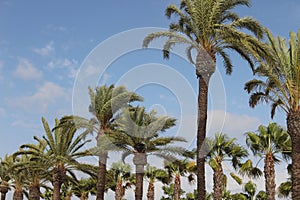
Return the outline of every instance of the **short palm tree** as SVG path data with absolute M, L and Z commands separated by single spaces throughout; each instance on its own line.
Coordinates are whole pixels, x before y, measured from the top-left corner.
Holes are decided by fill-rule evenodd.
M 6 156 L 2 159 L 0 159 L 0 184 L 1 200 L 5 200 L 6 199 L 6 195 L 10 189 L 11 184 L 10 186 L 11 179 L 10 175 L 8 171 L 10 166 L 6 163 L 8 163 L 7 161 L 11 159 L 11 156 L 7 155 L 4 155 Z
M 188 182 L 190 183 L 194 181 L 194 173 L 196 170 L 196 166 L 194 161 L 191 161 L 187 159 L 181 159 L 183 160 L 169 161 L 165 161 L 164 166 L 171 180 L 173 180 L 174 184 L 174 197 L 173 195 L 174 200 L 180 200 L 181 190 L 181 176 L 188 176 Z
M 147 192 L 147 199 L 150 200 L 154 200 L 155 196 L 155 185 L 154 185 L 157 180 L 162 182 L 163 183 L 168 183 L 169 181 L 169 177 L 166 171 L 162 169 L 159 169 L 153 166 L 151 166 L 148 164 L 147 163 L 145 173 L 145 177 L 149 180 Z
M 291 145 L 290 137 L 286 131 L 275 123 L 271 123 L 266 127 L 262 125 L 258 127 L 258 133 L 252 132 L 246 132 L 246 142 L 254 154 L 254 155 L 264 159 L 264 166 L 265 184 L 267 196 L 267 200 L 271 200 L 275 199 L 275 187 L 276 189 L 275 180 L 275 164 L 281 161 L 279 160 L 278 154 L 284 155 L 284 153 L 288 153 Z M 288 152 L 284 151 L 288 150 Z
M 268 49 L 271 55 L 272 60 L 268 60 L 261 62 L 259 67 L 256 70 L 256 74 L 262 79 L 253 79 L 245 84 L 245 90 L 251 94 L 249 102 L 250 106 L 254 107 L 258 104 L 267 102 L 272 104 L 271 117 L 273 117 L 277 108 L 283 109 L 287 116 L 286 121 L 288 134 L 290 135 L 292 143 L 292 179 L 293 183 L 292 190 L 292 198 L 296 200 L 300 198 L 300 135 L 299 137 L 300 129 L 300 50 L 300 43 L 299 39 L 300 35 L 300 29 L 298 33 L 290 32 L 290 38 L 287 45 L 285 38 L 278 37 L 276 38 L 268 31 L 268 41 L 269 47 Z
M 281 198 L 286 198 L 290 199 L 291 198 L 292 184 L 291 176 L 292 172 L 291 171 L 292 167 L 291 164 L 288 164 L 287 169 L 289 175 L 290 175 L 287 181 L 284 182 L 279 185 L 278 190 L 278 197 Z
M 216 69 L 216 56 L 218 55 L 223 60 L 227 75 L 232 73 L 232 63 L 226 50 L 232 50 L 236 52 L 253 67 L 254 65 L 252 61 L 253 56 L 258 58 L 258 55 L 265 55 L 264 47 L 257 39 L 261 39 L 264 33 L 263 28 L 257 21 L 250 17 L 240 17 L 232 10 L 239 6 L 250 6 L 250 0 L 181 0 L 180 8 L 173 4 L 168 6 L 165 13 L 168 18 L 174 16 L 179 18 L 176 23 L 171 23 L 169 27 L 169 31 L 158 32 L 149 34 L 143 41 L 143 47 L 147 47 L 151 41 L 157 38 L 163 37 L 167 39 L 163 47 L 164 57 L 169 59 L 169 51 L 177 44 L 184 44 L 188 46 L 186 50 L 188 60 L 195 66 L 197 79 L 199 77 L 198 110 L 197 151 L 197 160 L 198 172 L 197 181 L 198 199 L 205 200 L 205 153 L 200 150 L 206 136 L 207 110 L 208 87 L 210 79 Z M 196 59 L 191 58 L 194 51 L 196 54 Z M 243 32 L 242 29 L 249 31 L 253 35 Z
M 79 200 L 85 200 L 89 199 L 89 196 L 92 195 L 96 195 L 97 188 L 96 187 L 97 181 L 96 177 L 90 177 L 88 178 L 83 178 L 81 179 L 72 186 L 72 193 L 79 198 L 81 199 Z
M 221 133 L 217 133 L 213 138 L 208 138 L 206 141 L 208 152 L 207 156 L 208 162 L 214 172 L 213 175 L 214 187 L 214 191 L 213 196 L 214 200 L 221 200 L 223 191 L 225 191 L 225 187 L 226 183 L 224 185 L 224 180 L 225 176 L 223 172 L 223 165 L 225 161 L 230 161 L 235 169 L 237 169 L 242 159 L 248 156 L 247 150 L 235 142 L 235 138 L 231 139 L 225 134 Z
M 125 164 L 121 161 L 119 162 L 112 163 L 111 167 L 107 172 L 107 176 L 109 179 L 107 182 L 107 187 L 115 192 L 115 200 L 122 200 L 125 195 L 125 190 L 130 187 L 133 184 L 134 178 L 131 174 L 131 167 L 130 165 L 125 163 Z
M 164 116 L 156 116 L 156 112 L 153 110 L 148 113 L 147 114 L 144 107 L 136 107 L 129 110 L 123 110 L 122 114 L 123 116 L 116 123 L 118 127 L 118 134 L 114 134 L 113 143 L 123 151 L 122 159 L 124 159 L 131 154 L 135 155 L 133 156 L 133 162 L 136 168 L 136 183 L 135 200 L 142 200 L 143 192 L 143 186 L 144 168 L 147 163 L 147 155 L 154 155 L 166 159 L 175 159 L 175 156 L 181 155 L 187 151 L 183 148 L 178 146 L 172 146 L 171 144 L 175 142 L 179 142 L 186 141 L 182 138 L 176 137 L 163 137 L 158 134 L 163 132 L 175 125 L 175 119 Z
M 20 146 L 24 149 L 21 154 L 25 154 L 34 156 L 34 159 L 38 159 L 42 160 L 47 163 L 49 173 L 52 175 L 51 180 L 53 187 L 53 200 L 60 200 L 60 190 L 62 185 L 67 179 L 67 174 L 69 174 L 76 179 L 74 172 L 74 170 L 78 170 L 91 175 L 94 175 L 94 168 L 90 165 L 82 163 L 79 163 L 76 159 L 92 155 L 89 151 L 85 150 L 81 150 L 88 141 L 88 140 L 83 142 L 84 134 L 76 136 L 75 134 L 77 130 L 74 124 L 64 127 L 55 128 L 52 133 L 46 120 L 42 118 L 45 134 L 42 139 L 35 137 L 34 138 L 38 143 L 42 143 L 46 142 L 47 146 L 45 151 L 36 151 L 38 150 L 35 145 L 27 144 Z M 55 123 L 57 127 L 60 121 L 56 119 Z
M 75 123 L 77 127 L 82 128 L 86 128 L 88 132 L 96 133 L 97 147 L 93 150 L 95 154 L 99 157 L 98 164 L 98 168 L 97 195 L 96 200 L 104 200 L 105 185 L 106 179 L 106 169 L 107 159 L 108 153 L 110 149 L 110 140 L 105 136 L 109 131 L 111 135 L 114 128 L 112 123 L 118 115 L 121 108 L 129 106 L 130 103 L 136 101 L 141 101 L 144 99 L 133 92 L 129 92 L 124 86 L 120 86 L 116 87 L 113 85 L 108 86 L 104 85 L 93 89 L 88 87 L 90 100 L 89 111 L 94 117 L 91 119 L 86 119 L 79 116 L 67 116 L 63 118 L 60 126 L 67 126 L 69 122 Z

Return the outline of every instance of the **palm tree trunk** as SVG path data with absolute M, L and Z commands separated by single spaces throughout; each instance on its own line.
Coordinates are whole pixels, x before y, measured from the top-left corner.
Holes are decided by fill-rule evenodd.
M 154 185 L 153 181 L 150 180 L 149 182 L 147 195 L 147 199 L 150 200 L 154 200 L 155 193 L 154 189 Z
M 176 174 L 174 182 L 174 200 L 180 200 L 181 185 L 180 176 L 179 174 Z
M 265 162 L 264 165 L 265 183 L 266 188 L 267 200 L 274 200 L 275 198 L 275 190 L 276 186 L 275 181 L 275 176 L 274 161 L 272 153 L 268 153 L 264 161 Z
M 121 190 L 123 190 L 122 185 L 122 179 L 120 178 L 118 178 L 116 186 L 115 196 L 115 200 L 122 200 L 123 194 L 122 196 L 123 191 Z
M 65 200 L 71 200 L 71 194 L 68 193 L 65 198 Z
M 6 193 L 2 192 L 1 193 L 1 200 L 5 200 L 6 198 L 7 191 Z
M 40 198 L 40 189 L 38 185 L 30 185 L 29 188 L 29 200 L 39 200 Z
M 197 140 L 197 187 L 198 195 L 197 200 L 205 200 L 206 196 L 205 177 L 205 155 L 204 148 L 202 146 L 206 137 L 207 110 L 208 102 L 207 104 L 208 98 L 208 90 L 209 82 L 211 75 L 215 72 L 216 62 L 204 49 L 200 49 L 198 53 L 196 60 L 196 74 L 198 78 L 199 89 L 198 94 L 198 107 Z
M 1 200 L 5 200 L 6 199 L 6 195 L 9 189 L 8 183 L 4 181 L 3 182 L 0 186 L 1 198 Z
M 207 107 L 208 89 L 208 85 L 202 76 L 200 76 L 199 79 L 199 83 L 198 104 L 198 119 L 197 140 L 197 184 L 198 196 L 198 200 L 205 200 L 206 193 L 205 184 L 205 153 L 202 146 L 204 141 L 206 137 L 206 133 L 207 113 Z
M 59 164 L 55 166 L 53 170 L 53 195 L 52 199 L 55 200 L 60 200 L 60 192 L 62 184 L 65 182 L 66 178 L 66 171 L 64 165 L 60 164 Z
M 82 192 L 80 199 L 81 200 L 86 200 L 86 196 L 85 192 Z
M 142 200 L 143 196 L 143 185 L 144 169 L 144 165 L 136 165 L 136 185 L 135 196 L 135 200 Z
M 219 165 L 218 169 L 214 170 L 213 176 L 213 180 L 214 184 L 213 189 L 214 190 L 213 197 L 214 200 L 222 200 L 223 186 L 224 185 L 223 172 L 221 165 L 219 163 Z
M 14 192 L 13 196 L 13 200 L 23 200 L 23 191 L 22 187 L 17 187 Z
M 300 150 L 300 111 L 294 111 L 296 112 L 292 112 L 288 113 L 287 120 L 287 124 L 288 132 L 290 135 L 292 143 L 292 199 L 295 200 L 300 200 Z
M 99 156 L 98 174 L 97 187 L 97 195 L 96 200 L 104 200 L 104 196 L 106 180 L 106 169 L 107 159 L 108 153 L 100 153 Z

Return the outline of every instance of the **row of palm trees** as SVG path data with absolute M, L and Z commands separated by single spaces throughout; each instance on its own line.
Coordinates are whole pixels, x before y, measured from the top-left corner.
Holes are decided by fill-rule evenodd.
M 166 39 L 163 48 L 163 54 L 164 58 L 169 58 L 172 48 L 178 44 L 182 44 L 186 45 L 187 59 L 195 66 L 196 72 L 196 76 L 199 82 L 198 103 L 197 154 L 197 182 L 198 200 L 204 200 L 206 192 L 205 185 L 205 166 L 204 152 L 202 152 L 201 147 L 206 137 L 207 109 L 207 102 L 209 81 L 216 69 L 216 56 L 220 56 L 223 61 L 227 74 L 231 74 L 232 70 L 232 63 L 226 50 L 232 50 L 239 54 L 241 58 L 248 62 L 255 75 L 262 79 L 253 79 L 245 84 L 245 90 L 251 95 L 249 103 L 252 108 L 259 103 L 271 103 L 272 107 L 271 112 L 271 117 L 273 117 L 277 108 L 283 109 L 287 116 L 287 129 L 292 141 L 292 198 L 295 200 L 300 200 L 300 163 L 296 161 L 300 160 L 300 58 L 300 32 L 297 33 L 291 32 L 288 44 L 284 38 L 279 37 L 275 38 L 268 29 L 264 27 L 257 21 L 251 17 L 241 17 L 232 10 L 239 6 L 245 6 L 250 7 L 250 0 L 181 0 L 179 6 L 172 4 L 166 8 L 165 14 L 169 19 L 173 16 L 175 20 L 170 24 L 168 31 L 158 32 L 152 33 L 145 37 L 142 45 L 147 48 L 153 40 L 161 37 Z
M 108 134 L 101 141 L 101 145 L 87 150 L 82 150 L 90 140 L 84 139 L 90 131 L 89 129 L 78 129 L 78 125 L 69 119 L 67 124 L 66 118 L 56 122 L 55 128 L 51 130 L 46 120 L 42 118 L 45 134 L 42 139 L 34 137 L 38 144 L 26 144 L 21 146 L 19 151 L 10 156 L 6 156 L 2 161 L 0 167 L 1 180 L 0 185 L 1 199 L 4 200 L 9 188 L 9 181 L 13 180 L 15 192 L 13 196 L 14 200 L 23 199 L 23 191 L 29 199 L 39 200 L 41 196 L 46 199 L 61 199 L 62 193 L 66 200 L 73 193 L 82 199 L 86 199 L 89 193 L 96 194 L 98 189 L 97 178 L 97 167 L 83 162 L 79 162 L 78 159 L 87 156 L 98 155 L 99 151 L 106 152 L 117 149 L 123 152 L 122 158 L 123 162 L 125 157 L 132 153 L 134 154 L 133 162 L 136 166 L 135 177 L 130 176 L 130 166 L 119 163 L 114 163 L 104 176 L 109 178 L 105 185 L 104 192 L 109 188 L 115 191 L 115 199 L 120 200 L 124 197 L 126 188 L 135 185 L 135 199 L 143 198 L 143 183 L 144 175 L 149 179 L 149 183 L 147 196 L 149 200 L 154 199 L 154 184 L 157 179 L 166 184 L 173 180 L 172 199 L 181 199 L 181 177 L 189 173 L 188 180 L 193 181 L 197 167 L 195 162 L 191 158 L 178 159 L 178 156 L 184 156 L 196 154 L 179 147 L 169 146 L 172 141 L 185 141 L 174 137 L 163 137 L 158 134 L 158 130 L 165 130 L 174 125 L 174 119 L 166 117 L 156 117 L 155 112 L 145 113 L 144 107 L 130 107 L 117 115 L 121 117 L 111 124 L 115 131 Z M 212 195 L 214 199 L 235 199 L 246 198 L 256 193 L 248 189 L 255 188 L 252 181 L 245 183 L 245 190 L 249 194 L 231 194 L 227 192 L 226 187 L 227 178 L 223 171 L 224 162 L 229 161 L 239 174 L 254 178 L 259 176 L 263 173 L 256 167 L 252 166 L 251 160 L 242 161 L 248 156 L 247 150 L 222 133 L 218 133 L 212 138 L 206 139 L 206 160 L 213 170 L 214 190 Z M 277 158 L 277 154 L 282 154 L 282 158 L 288 159 L 291 151 L 291 140 L 286 131 L 275 123 L 271 123 L 268 127 L 260 126 L 257 133 L 251 132 L 246 133 L 246 142 L 254 154 L 264 159 L 265 166 L 264 171 L 266 183 L 266 193 L 260 192 L 260 195 L 264 194 L 263 199 L 275 199 L 275 173 L 274 164 L 281 160 Z M 155 168 L 147 165 L 145 174 L 144 167 L 147 163 L 147 156 L 150 152 L 165 159 L 165 170 Z M 76 177 L 76 170 L 88 174 L 91 178 L 78 181 Z M 242 184 L 241 178 L 233 173 L 229 173 L 238 184 Z M 41 194 L 40 187 L 47 189 L 45 193 Z M 287 190 L 282 190 L 283 195 L 288 196 Z M 50 189 L 50 182 L 54 191 L 49 193 Z M 102 85 L 102 90 L 110 88 Z M 76 131 L 81 130 L 80 134 L 76 135 Z M 126 128 L 129 132 L 123 132 Z M 176 157 L 169 153 L 175 153 Z

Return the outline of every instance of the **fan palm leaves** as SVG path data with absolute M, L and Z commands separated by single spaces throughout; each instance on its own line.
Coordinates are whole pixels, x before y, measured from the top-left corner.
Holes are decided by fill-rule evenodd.
M 154 200 L 155 194 L 155 186 L 154 184 L 157 180 L 162 182 L 163 183 L 168 183 L 169 181 L 169 177 L 166 171 L 162 169 L 159 169 L 153 166 L 151 166 L 148 164 L 147 163 L 145 173 L 145 177 L 149 179 L 148 187 L 147 192 L 147 199 L 150 200 Z
M 189 182 L 193 182 L 194 180 L 194 173 L 196 170 L 196 166 L 194 161 L 186 160 L 188 159 L 182 159 L 184 160 L 169 161 L 165 161 L 164 165 L 166 170 L 169 175 L 170 179 L 173 180 L 174 184 L 174 200 L 180 200 L 181 190 L 181 176 L 189 175 L 188 176 L 188 180 Z
M 217 133 L 213 138 L 207 138 L 206 143 L 207 148 L 208 152 L 207 156 L 208 162 L 210 166 L 214 172 L 213 176 L 214 186 L 214 192 L 213 194 L 214 200 L 221 200 L 223 191 L 225 191 L 226 181 L 226 177 L 223 171 L 223 162 L 230 161 L 235 169 L 237 169 L 241 163 L 242 159 L 248 156 L 247 150 L 235 142 L 235 138 L 231 139 L 225 134 L 221 133 Z M 235 180 L 237 180 L 233 173 L 232 175 Z
M 206 136 L 207 108 L 208 88 L 210 78 L 216 69 L 216 56 L 220 56 L 223 61 L 227 74 L 231 74 L 233 68 L 231 60 L 226 50 L 232 50 L 236 52 L 249 63 L 252 68 L 254 67 L 253 58 L 260 58 L 259 55 L 263 55 L 263 57 L 267 57 L 264 45 L 257 40 L 262 38 L 264 34 L 264 29 L 257 21 L 250 17 L 240 17 L 232 10 L 239 6 L 250 6 L 250 0 L 182 0 L 179 7 L 174 4 L 169 5 L 166 9 L 165 13 L 168 18 L 177 17 L 177 21 L 169 25 L 169 31 L 165 31 L 152 33 L 145 37 L 143 43 L 143 47 L 148 47 L 153 40 L 159 38 L 166 38 L 163 48 L 163 54 L 164 58 L 169 58 L 170 52 L 175 45 L 180 44 L 186 45 L 187 59 L 196 67 L 196 74 L 199 79 L 198 107 L 197 154 L 197 160 L 198 172 L 197 181 L 198 199 L 205 199 L 205 154 L 200 150 Z M 243 29 L 249 31 L 250 35 L 242 31 Z M 196 53 L 196 59 L 193 59 L 193 53 Z
M 112 148 L 114 147 L 109 138 L 105 136 L 109 133 L 107 132 L 113 133 L 114 128 L 112 123 L 118 115 L 121 108 L 129 106 L 129 103 L 136 101 L 141 101 L 144 99 L 133 92 L 129 92 L 124 86 L 120 86 L 116 87 L 113 85 L 108 86 L 106 85 L 94 88 L 88 87 L 90 100 L 89 111 L 94 117 L 91 119 L 86 119 L 82 117 L 78 116 L 67 116 L 62 119 L 60 126 L 68 126 L 69 123 L 74 123 L 79 128 L 85 128 L 87 132 L 96 133 L 97 147 L 92 150 L 99 157 L 98 166 L 97 196 L 97 200 L 104 200 L 105 185 L 106 179 L 106 168 L 108 152 Z
M 112 163 L 111 167 L 107 172 L 107 176 L 109 179 L 107 182 L 107 187 L 115 192 L 115 200 L 122 200 L 125 195 L 125 190 L 128 188 L 130 188 L 134 181 L 134 177 L 131 174 L 131 167 L 129 164 L 125 163 L 125 164 L 122 161 L 118 162 Z
M 122 156 L 123 161 L 128 155 L 133 154 L 133 162 L 136 167 L 136 185 L 135 200 L 141 200 L 143 195 L 143 187 L 144 167 L 147 163 L 147 155 L 154 155 L 160 157 L 164 159 L 176 159 L 176 155 L 181 155 L 186 151 L 183 147 L 175 146 L 170 145 L 175 142 L 179 142 L 186 141 L 182 138 L 176 137 L 164 137 L 159 135 L 159 133 L 163 132 L 175 125 L 175 119 L 164 116 L 156 116 L 156 112 L 152 110 L 147 114 L 144 107 L 135 107 L 129 110 L 123 110 L 122 115 L 120 119 L 116 121 L 118 128 L 118 134 L 113 134 L 112 139 L 113 137 L 113 142 L 120 150 L 124 152 Z
M 267 127 L 262 125 L 258 127 L 258 133 L 252 132 L 246 132 L 246 142 L 254 154 L 255 155 L 264 159 L 264 166 L 265 182 L 267 197 L 268 200 L 275 199 L 275 167 L 274 167 L 276 163 L 280 162 L 278 155 L 280 154 L 285 156 L 285 153 L 289 153 L 291 150 L 291 141 L 289 136 L 287 132 L 283 128 L 279 126 L 275 123 L 270 123 Z
M 272 57 L 272 61 L 261 62 L 259 67 L 256 70 L 256 74 L 262 79 L 255 79 L 248 81 L 245 85 L 245 89 L 250 95 L 249 105 L 253 107 L 260 103 L 271 103 L 271 117 L 273 117 L 278 107 L 285 112 L 287 116 L 286 120 L 287 126 L 287 130 L 291 138 L 292 144 L 292 164 L 293 168 L 292 173 L 293 188 L 292 197 L 294 199 L 300 199 L 300 163 L 298 162 L 300 159 L 300 139 L 299 135 L 300 131 L 300 55 L 300 43 L 299 39 L 300 35 L 300 30 L 298 33 L 290 32 L 290 38 L 287 42 L 283 37 L 275 37 L 268 31 L 268 39 L 269 51 Z

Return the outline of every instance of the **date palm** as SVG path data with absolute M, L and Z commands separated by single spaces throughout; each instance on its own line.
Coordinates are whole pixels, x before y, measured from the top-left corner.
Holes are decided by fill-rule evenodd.
M 120 150 L 124 152 L 122 156 L 123 161 L 129 154 L 133 154 L 133 162 L 135 166 L 136 178 L 136 183 L 135 200 L 142 200 L 143 194 L 143 187 L 144 167 L 147 163 L 147 155 L 154 155 L 166 159 L 175 159 L 175 156 L 181 155 L 187 151 L 183 148 L 178 146 L 172 146 L 171 144 L 175 142 L 179 142 L 186 141 L 182 138 L 176 137 L 164 137 L 159 135 L 159 133 L 164 132 L 175 125 L 175 119 L 164 116 L 156 116 L 156 112 L 153 110 L 148 113 L 147 114 L 144 107 L 136 107 L 129 110 L 123 110 L 122 115 L 123 115 L 116 123 L 118 127 L 118 134 L 113 134 L 114 139 L 113 142 Z
M 75 123 L 78 128 L 86 128 L 87 132 L 96 133 L 97 147 L 93 151 L 99 157 L 98 164 L 98 168 L 97 195 L 96 200 L 104 200 L 104 196 L 106 180 L 106 168 L 108 153 L 110 149 L 111 145 L 110 139 L 108 139 L 105 135 L 112 132 L 114 128 L 112 123 L 118 115 L 121 108 L 129 106 L 129 103 L 136 101 L 141 101 L 144 99 L 133 92 L 129 92 L 124 86 L 120 86 L 116 87 L 113 85 L 108 86 L 104 85 L 93 89 L 88 87 L 90 100 L 89 111 L 94 117 L 91 119 L 86 119 L 82 117 L 78 116 L 67 116 L 62 119 L 60 126 L 68 126 L 69 122 Z
M 39 159 L 47 163 L 48 168 L 48 172 L 51 173 L 51 180 L 53 187 L 53 200 L 60 200 L 60 192 L 62 184 L 66 182 L 67 178 L 67 174 L 76 179 L 74 171 L 81 171 L 90 175 L 94 175 L 94 168 L 90 165 L 78 162 L 77 159 L 87 156 L 89 156 L 92 154 L 86 150 L 82 150 L 85 144 L 90 141 L 87 140 L 83 142 L 84 134 L 81 134 L 77 136 L 75 134 L 77 130 L 75 124 L 71 124 L 68 126 L 55 128 L 52 133 L 46 120 L 42 117 L 42 121 L 45 132 L 45 134 L 42 139 L 35 137 L 33 138 L 39 143 L 46 143 L 46 147 L 45 151 L 36 151 L 38 150 L 34 145 L 28 144 L 22 145 L 21 148 L 27 148 L 21 153 L 34 156 L 34 159 Z M 55 122 L 55 126 L 58 126 L 60 120 L 56 119 Z
M 198 114 L 197 137 L 197 160 L 198 172 L 197 181 L 198 199 L 205 200 L 205 156 L 201 148 L 206 136 L 207 110 L 207 104 L 209 80 L 216 70 L 216 57 L 219 56 L 223 60 L 227 75 L 232 73 L 232 62 L 226 50 L 232 50 L 236 52 L 253 67 L 253 57 L 257 58 L 261 55 L 265 55 L 264 46 L 256 39 L 261 39 L 264 33 L 263 28 L 257 21 L 250 17 L 240 17 L 232 10 L 239 6 L 250 6 L 250 0 L 181 0 L 180 8 L 173 4 L 168 6 L 165 13 L 169 19 L 173 16 L 178 17 L 178 21 L 170 24 L 169 31 L 158 32 L 149 34 L 143 41 L 143 47 L 148 47 L 150 42 L 155 39 L 163 37 L 167 39 L 163 48 L 164 58 L 169 58 L 169 53 L 176 44 L 184 44 L 187 46 L 186 50 L 188 60 L 196 67 L 196 75 L 198 79 L 199 90 L 198 95 Z M 193 52 L 196 52 L 196 59 L 193 59 Z M 246 30 L 253 34 L 248 34 L 241 30 Z
M 275 180 L 275 164 L 280 162 L 279 154 L 288 153 L 291 145 L 290 137 L 286 131 L 275 123 L 271 123 L 266 127 L 262 125 L 258 127 L 258 133 L 252 132 L 246 132 L 246 142 L 254 154 L 254 155 L 264 159 L 264 166 L 265 184 L 267 196 L 267 200 L 271 200 L 275 199 L 275 187 L 276 189 Z
M 147 192 L 147 199 L 150 200 L 154 200 L 155 194 L 155 186 L 154 184 L 157 180 L 162 182 L 163 183 L 168 183 L 169 181 L 169 177 L 166 171 L 162 169 L 159 169 L 153 166 L 151 166 L 148 164 L 146 165 L 145 176 L 148 180 L 149 179 L 148 187 Z
M 235 142 L 235 138 L 231 139 L 225 134 L 221 133 L 217 133 L 213 138 L 207 138 L 206 143 L 208 152 L 207 156 L 208 162 L 214 173 L 213 174 L 214 187 L 213 188 L 214 191 L 213 196 L 214 200 L 221 200 L 223 191 L 225 191 L 224 183 L 225 175 L 223 172 L 223 168 L 224 162 L 229 161 L 231 162 L 233 167 L 237 169 L 240 164 L 242 159 L 248 156 L 247 150 Z
M 300 43 L 299 39 L 300 35 L 300 29 L 298 33 L 290 32 L 290 38 L 288 44 L 285 38 L 278 37 L 276 38 L 268 31 L 268 41 L 269 49 L 272 59 L 260 63 L 260 66 L 256 70 L 256 74 L 262 79 L 253 79 L 245 84 L 245 90 L 251 94 L 249 102 L 250 106 L 253 107 L 260 103 L 271 103 L 271 117 L 273 117 L 278 107 L 285 112 L 287 116 L 286 121 L 288 134 L 290 135 L 292 143 L 292 182 L 293 180 L 292 189 L 292 198 L 296 200 L 300 198 L 300 135 L 299 137 L 300 129 L 300 50 Z

